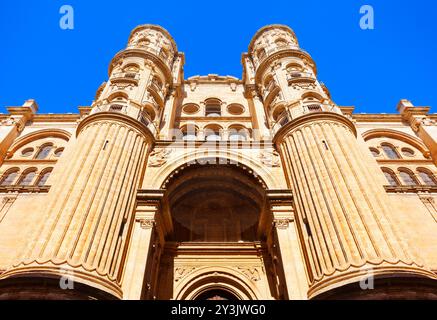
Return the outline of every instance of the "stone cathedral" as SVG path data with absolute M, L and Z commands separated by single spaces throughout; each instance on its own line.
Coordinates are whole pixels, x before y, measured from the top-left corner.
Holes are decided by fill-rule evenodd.
M 414 106 L 409 100 L 401 100 L 394 114 L 356 114 L 353 107 L 336 105 L 326 85 L 318 80 L 316 65 L 309 53 L 301 49 L 294 33 L 289 27 L 281 25 L 266 26 L 257 32 L 242 57 L 243 79 L 212 74 L 184 79 L 185 58 L 168 32 L 158 25 L 141 25 L 132 31 L 126 48 L 115 55 L 108 69 L 109 79 L 99 87 L 91 106 L 79 107 L 78 114 L 39 114 L 37 102 L 30 100 L 0 116 L 0 299 L 229 300 L 386 299 L 437 299 L 437 114 L 431 114 L 429 107 Z

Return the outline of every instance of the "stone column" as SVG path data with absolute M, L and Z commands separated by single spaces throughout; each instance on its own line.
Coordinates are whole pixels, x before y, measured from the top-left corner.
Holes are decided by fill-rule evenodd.
M 156 299 L 154 292 L 156 288 L 155 278 L 157 269 L 156 262 L 152 260 L 160 257 L 160 252 L 157 253 L 159 244 L 163 238 L 162 234 L 158 227 L 162 224 L 158 222 L 161 209 L 160 200 L 155 199 L 144 202 L 138 204 L 135 217 L 135 221 L 130 242 L 125 271 L 123 277 L 123 300 L 140 300 L 143 296 L 143 288 L 145 296 L 150 299 Z
M 410 125 L 413 130 L 428 148 L 430 152 L 435 165 L 437 165 L 437 121 L 430 119 L 429 115 L 430 107 L 415 107 L 410 101 L 406 100 L 401 100 L 398 105 L 398 110 L 402 115 L 403 119 L 407 121 Z
M 270 138 L 270 132 L 266 124 L 267 121 L 265 116 L 266 112 L 265 112 L 263 103 L 260 96 L 258 94 L 255 88 L 249 92 L 251 93 L 250 94 L 252 99 L 253 107 L 252 113 L 256 121 L 256 126 L 259 131 L 258 133 L 258 137 L 254 137 L 263 140 L 269 140 Z
M 356 130 L 353 124 L 344 116 L 332 113 L 315 113 L 298 118 L 282 128 L 275 137 L 275 144 L 280 151 L 290 186 L 293 190 L 295 198 L 296 218 L 300 238 L 303 244 L 305 258 L 310 284 L 309 299 L 341 286 L 362 280 L 370 268 L 375 276 L 382 276 L 388 274 L 393 277 L 406 275 L 414 277 L 435 278 L 433 274 L 423 266 L 412 249 L 407 246 L 397 228 L 389 216 L 393 214 L 389 199 L 382 185 L 375 184 L 376 176 L 380 171 L 374 163 L 363 161 L 364 156 L 356 140 Z
M 127 116 L 116 113 L 98 113 L 84 119 L 78 126 L 76 149 L 71 152 L 71 159 L 62 163 L 64 167 L 59 168 L 60 176 L 50 190 L 44 207 L 36 208 L 43 211 L 44 216 L 26 250 L 20 256 L 14 265 L 1 278 L 19 277 L 24 278 L 56 278 L 67 268 L 74 276 L 74 281 L 98 290 L 98 294 L 105 292 L 109 297 L 122 298 L 121 282 L 127 247 L 127 240 L 134 221 L 134 207 L 141 176 L 154 138 L 145 126 Z
M 304 260 L 301 252 L 294 215 L 293 203 L 291 198 L 285 198 L 278 201 L 278 199 L 270 200 L 270 206 L 273 217 L 273 224 L 276 232 L 279 250 L 281 255 L 288 295 L 290 300 L 307 300 L 308 284 L 307 277 L 305 269 Z

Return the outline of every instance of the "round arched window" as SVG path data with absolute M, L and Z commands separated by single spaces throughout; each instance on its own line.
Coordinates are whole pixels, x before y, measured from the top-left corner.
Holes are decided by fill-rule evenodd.
M 232 115 L 240 115 L 244 113 L 245 109 L 242 105 L 238 104 L 232 104 L 227 107 L 227 109 L 228 113 Z
M 370 150 L 373 156 L 375 157 L 379 157 L 380 155 L 380 151 L 378 149 L 374 148 L 370 148 Z
M 56 157 L 61 157 L 64 151 L 64 148 L 59 148 L 54 152 L 56 153 L 54 153 Z
M 415 155 L 415 153 L 412 149 L 408 148 L 402 148 L 402 150 L 401 150 L 403 155 L 409 157 L 414 157 Z
M 197 113 L 200 109 L 200 107 L 196 104 L 192 103 L 194 104 L 188 104 L 184 106 L 183 107 L 182 109 L 183 113 L 188 114 L 193 114 Z
M 23 150 L 21 154 L 22 154 L 23 157 L 29 157 L 33 155 L 34 151 L 34 149 L 32 148 L 27 148 Z

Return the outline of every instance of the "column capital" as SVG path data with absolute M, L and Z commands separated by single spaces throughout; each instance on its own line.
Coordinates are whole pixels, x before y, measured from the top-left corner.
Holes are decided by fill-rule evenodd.
M 404 99 L 398 103 L 397 108 L 401 115 L 403 119 L 409 123 L 412 129 L 417 133 L 422 125 L 431 125 L 431 121 L 428 117 L 430 109 L 430 107 L 424 107 L 414 106 L 411 101 Z

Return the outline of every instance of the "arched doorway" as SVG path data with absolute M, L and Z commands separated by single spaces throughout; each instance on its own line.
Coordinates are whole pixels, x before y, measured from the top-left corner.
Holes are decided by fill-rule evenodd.
M 272 289 L 279 276 L 269 272 L 273 263 L 268 251 L 266 242 L 272 227 L 270 209 L 266 194 L 266 186 L 253 171 L 239 164 L 230 163 L 221 159 L 205 159 L 176 170 L 163 186 L 165 190 L 163 212 L 167 222 L 167 229 L 164 248 L 159 267 L 159 299 L 224 299 L 231 300 L 254 299 L 271 299 L 275 294 Z M 192 275 L 207 267 L 211 280 L 200 281 Z M 230 281 L 214 280 L 219 278 L 220 272 L 224 267 L 234 280 Z M 235 294 L 242 291 L 236 283 L 244 283 L 245 289 L 252 294 Z
M 237 296 L 226 290 L 220 289 L 211 289 L 202 293 L 198 296 L 194 300 L 203 301 L 207 300 L 222 301 L 235 301 L 239 300 Z

